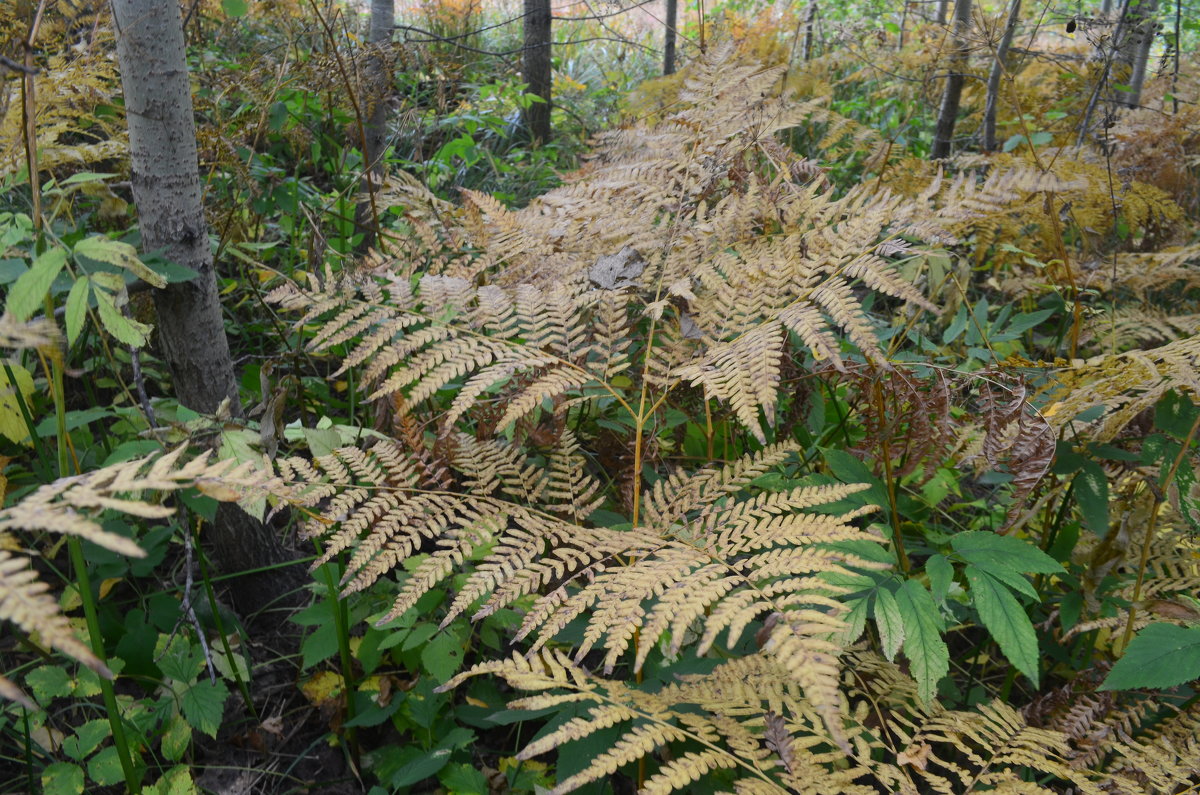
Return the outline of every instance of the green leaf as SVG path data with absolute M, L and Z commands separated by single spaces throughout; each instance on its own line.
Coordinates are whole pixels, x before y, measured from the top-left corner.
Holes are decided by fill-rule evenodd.
M 1021 593 L 1033 599 L 1040 601 L 1039 595 L 1026 575 L 1006 566 L 993 563 L 980 561 L 972 564 L 975 568 L 995 578 L 1013 590 Z
M 950 539 L 951 545 L 960 556 L 969 563 L 982 563 L 1002 566 L 1016 571 L 1030 573 L 1060 573 L 1064 570 L 1061 565 L 1028 541 L 1016 537 L 1000 535 L 992 532 L 978 531 L 968 531 L 957 534 Z
M 949 671 L 949 656 L 948 649 L 941 636 L 943 622 L 931 594 L 916 580 L 907 580 L 895 595 L 905 632 L 904 652 L 910 661 L 912 673 L 918 685 L 919 696 L 924 703 L 932 703 L 938 682 Z
M 1022 134 L 1016 134 L 1006 140 L 1002 147 L 1003 152 L 1007 153 L 1012 151 L 1021 145 L 1026 142 L 1026 137 Z
M 202 652 L 181 635 L 176 635 L 164 650 L 163 645 L 168 638 L 160 634 L 155 653 L 158 665 L 164 677 L 185 683 L 190 682 L 196 678 L 203 669 L 204 665 Z
M 1155 623 L 1146 627 L 1131 641 L 1122 658 L 1116 662 L 1100 687 L 1101 690 L 1126 690 L 1148 688 L 1162 689 L 1169 688 L 1200 678 L 1200 627 L 1181 627 L 1173 624 Z
M 476 793 L 484 793 L 489 791 L 489 786 L 486 778 L 483 773 L 471 765 L 462 763 L 446 766 L 439 776 L 439 781 L 448 791 L 452 795 L 468 795 Z
M 18 393 L 28 408 L 34 392 L 34 382 L 32 374 L 21 365 L 13 363 L 0 363 L 0 434 L 15 443 L 22 443 L 29 438 L 29 426 L 21 409 Z
M 187 765 L 178 765 L 166 773 L 154 784 L 142 790 L 143 795 L 194 795 L 198 792 Z
M 161 751 L 164 757 L 170 761 L 179 761 L 186 752 L 192 738 L 192 728 L 181 714 L 175 713 L 168 721 L 162 739 Z
M 939 604 L 944 603 L 954 576 L 953 566 L 942 554 L 934 554 L 926 561 L 925 570 L 930 582 L 930 589 L 935 600 Z
M 90 294 L 90 280 L 86 276 L 77 280 L 72 286 L 66 302 L 65 318 L 68 343 L 72 345 L 78 337 L 86 320 L 86 315 Z
M 1052 133 L 1045 131 L 1040 131 L 1032 134 L 1029 139 L 1034 146 L 1041 146 L 1050 143 L 1053 139 Z
M 34 697 L 42 706 L 48 706 L 50 699 L 68 696 L 72 693 L 73 685 L 71 678 L 62 667 L 51 665 L 43 665 L 29 672 L 25 678 L 25 685 L 31 690 Z
M 74 254 L 109 264 L 128 271 L 152 286 L 161 288 L 166 286 L 166 280 L 147 266 L 138 258 L 136 249 L 132 245 L 102 236 L 92 236 L 78 241 L 74 247 Z
M 1109 524 L 1109 493 L 1107 477 L 1100 466 L 1094 460 L 1084 463 L 1074 480 L 1074 495 L 1082 513 L 1085 526 L 1093 533 L 1101 537 L 1107 535 Z
M 874 616 L 880 636 L 883 653 L 889 661 L 893 661 L 904 642 L 904 628 L 896 598 L 887 588 L 881 588 L 876 594 L 874 610 Z
M 1038 646 L 1035 630 L 1025 610 L 1005 585 L 977 567 L 969 564 L 964 571 L 971 588 L 972 599 L 983 625 L 997 642 L 1005 656 L 1014 666 L 1037 686 L 1039 681 L 1038 656 Z
M 83 723 L 77 728 L 74 735 L 65 738 L 62 744 L 62 749 L 65 754 L 75 761 L 81 761 L 95 750 L 111 733 L 111 725 L 107 719 L 97 719 Z
M 9 290 L 6 306 L 6 311 L 17 321 L 22 322 L 28 320 L 42 305 L 51 285 L 66 264 L 67 256 L 65 249 L 56 247 L 47 250 L 36 258 L 31 268 L 19 277 Z
M 465 657 L 461 642 L 452 631 L 447 630 L 439 633 L 430 640 L 422 649 L 420 654 L 423 667 L 440 683 L 445 683 L 458 672 L 464 661 Z
M 115 338 L 122 343 L 134 348 L 144 347 L 152 327 L 124 317 L 116 306 L 112 295 L 104 290 L 97 289 L 92 291 L 96 299 L 98 311 L 102 325 Z
M 42 772 L 41 781 L 43 795 L 79 795 L 83 792 L 84 784 L 84 771 L 79 765 L 65 762 L 57 762 L 47 766 Z
M 202 679 L 186 690 L 181 696 L 180 703 L 183 715 L 193 727 L 214 738 L 221 724 L 224 706 L 229 694 L 228 689 L 223 681 L 218 680 L 215 684 L 207 679 Z
M 222 0 L 222 7 L 227 16 L 234 18 L 240 18 L 246 15 L 248 11 L 248 4 L 246 0 Z
M 123 772 L 118 751 L 115 746 L 110 746 L 102 750 L 89 760 L 87 767 L 88 776 L 97 784 L 104 786 L 110 786 L 121 782 L 124 778 Z

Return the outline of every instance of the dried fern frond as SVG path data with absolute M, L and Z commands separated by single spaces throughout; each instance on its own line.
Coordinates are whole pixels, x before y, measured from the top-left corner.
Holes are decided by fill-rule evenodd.
M 33 348 L 49 351 L 56 351 L 61 341 L 61 335 L 53 322 L 45 318 L 39 318 L 24 322 L 15 321 L 7 312 L 0 316 L 0 348 L 17 349 L 26 349 Z
M 1103 442 L 1112 440 L 1141 412 L 1153 406 L 1170 390 L 1177 390 L 1200 402 L 1200 337 L 1193 336 L 1156 348 L 1093 358 L 1056 371 L 1055 380 L 1046 390 L 1048 403 L 1042 414 L 1056 429 L 1072 425 L 1089 439 Z M 1100 409 L 1100 415 L 1081 427 L 1073 420 L 1088 409 Z
M 162 456 L 150 456 L 113 465 L 81 475 L 65 477 L 43 485 L 12 506 L 0 510 L 0 535 L 16 529 L 58 533 L 83 539 L 120 554 L 141 558 L 146 554 L 132 539 L 104 530 L 97 518 L 107 510 L 142 519 L 160 519 L 173 514 L 173 509 L 132 496 L 147 492 L 167 493 L 195 486 L 216 499 L 228 501 L 263 492 L 270 478 L 268 471 L 232 461 L 209 463 L 207 454 L 181 463 L 184 447 Z M 50 587 L 39 579 L 26 556 L 0 548 L 0 620 L 10 620 L 26 632 L 37 635 L 41 641 L 69 655 L 109 678 L 112 673 L 75 634 L 69 620 L 59 612 L 58 602 L 47 593 Z M 273 490 L 284 492 L 276 483 Z
M 621 766 L 650 757 L 659 748 L 672 743 L 691 743 L 695 747 L 661 764 L 641 790 L 654 793 L 685 791 L 715 769 L 731 770 L 737 777 L 733 784 L 737 792 L 867 795 L 877 790 L 856 782 L 869 772 L 853 763 L 843 766 L 841 753 L 818 747 L 831 739 L 781 664 L 759 654 L 720 664 L 709 674 L 687 676 L 652 693 L 617 681 L 599 678 L 582 669 L 562 652 L 546 648 L 531 658 L 515 655 L 511 659 L 482 663 L 450 680 L 441 690 L 452 688 L 469 678 L 486 673 L 501 676 L 514 688 L 535 693 L 510 703 L 513 709 L 539 709 L 571 702 L 586 706 L 587 712 L 525 747 L 518 758 L 529 759 L 573 741 L 585 740 L 596 731 L 616 725 L 633 723 L 614 746 L 595 756 L 585 769 L 557 783 L 553 793 L 565 793 L 616 772 Z M 767 730 L 758 725 L 769 708 Z

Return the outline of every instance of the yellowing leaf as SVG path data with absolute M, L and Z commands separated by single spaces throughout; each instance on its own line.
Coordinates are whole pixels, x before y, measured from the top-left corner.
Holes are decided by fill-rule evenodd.
M 129 271 L 139 278 L 153 286 L 161 288 L 166 286 L 166 280 L 148 267 L 139 259 L 135 248 L 131 245 L 102 236 L 94 236 L 78 241 L 74 247 L 74 253 L 97 261 L 104 262 Z
M 66 253 L 64 249 L 56 247 L 47 250 L 36 258 L 31 268 L 19 277 L 9 290 L 6 306 L 7 312 L 17 321 L 27 321 L 41 305 L 51 285 L 66 263 Z
M 0 433 L 14 443 L 32 444 L 28 426 L 20 408 L 18 392 L 28 408 L 34 390 L 33 377 L 25 368 L 17 364 L 0 364 Z M 14 380 L 9 380 L 10 369 Z
M 303 695 L 316 707 L 331 706 L 341 695 L 344 688 L 343 680 L 340 675 L 329 671 L 323 671 L 316 674 L 303 684 L 300 689 Z

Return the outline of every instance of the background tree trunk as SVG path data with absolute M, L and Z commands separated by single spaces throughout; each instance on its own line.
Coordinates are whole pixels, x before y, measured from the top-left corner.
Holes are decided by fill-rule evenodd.
M 551 9 L 550 0 L 524 0 L 524 34 L 523 75 L 530 93 L 541 98 L 544 102 L 533 102 L 523 112 L 525 125 L 533 139 L 542 143 L 548 142 L 551 138 Z
M 191 281 L 171 284 L 155 292 L 157 338 L 161 356 L 169 367 L 180 404 L 199 412 L 213 414 L 226 399 L 232 415 L 240 414 L 241 408 L 219 300 L 207 225 L 203 211 L 195 128 L 179 3 L 160 0 L 112 0 L 112 5 L 129 136 L 132 186 L 144 251 L 161 251 L 168 260 L 191 269 L 199 275 Z M 286 560 L 275 534 L 232 504 L 218 510 L 215 527 L 218 558 L 225 573 L 271 565 Z M 234 600 L 243 613 L 260 608 L 279 595 L 279 574 L 238 578 L 231 582 Z
M 972 0 L 956 0 L 954 13 L 953 50 L 934 135 L 933 147 L 931 154 L 932 159 L 941 159 L 950 156 L 952 139 L 959 109 L 968 56 L 968 46 L 966 35 L 970 25 Z
M 366 95 L 369 102 L 370 112 L 364 127 L 364 173 L 361 189 L 368 195 L 356 206 L 356 225 L 362 235 L 358 248 L 359 254 L 364 253 L 376 243 L 378 220 L 374 205 L 374 198 L 385 175 L 383 157 L 386 146 L 386 130 L 388 115 L 388 101 L 391 94 L 392 78 L 390 53 L 385 50 L 392 41 L 395 23 L 395 0 L 372 0 L 368 43 L 373 51 L 366 64 L 369 88 Z
M 664 50 L 663 75 L 669 75 L 675 72 L 675 68 L 678 9 L 678 0 L 666 0 L 665 19 Z
M 938 25 L 944 25 L 947 23 L 950 4 L 950 0 L 938 0 L 936 10 L 936 20 Z
M 1001 81 L 1007 67 L 1007 58 L 1019 21 L 1022 0 L 1012 0 L 1004 31 L 996 49 L 995 58 L 988 78 L 985 109 L 983 121 L 983 133 L 982 148 L 986 153 L 996 149 L 996 121 Z
M 817 0 L 810 0 L 806 10 L 804 39 L 803 40 L 803 60 L 808 61 L 812 59 L 817 14 L 818 10 L 817 4 Z
M 1130 75 L 1124 103 L 1130 107 L 1139 107 L 1140 97 L 1147 73 L 1150 53 L 1159 28 L 1157 20 L 1158 0 L 1141 0 L 1135 5 L 1132 1 L 1126 13 L 1131 17 L 1127 23 L 1128 36 L 1121 49 L 1119 57 L 1128 62 Z

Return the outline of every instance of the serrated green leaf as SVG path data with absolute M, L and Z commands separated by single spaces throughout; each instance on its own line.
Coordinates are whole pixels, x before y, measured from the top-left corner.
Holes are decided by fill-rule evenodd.
M 1038 650 L 1036 632 L 1025 610 L 1005 585 L 976 566 L 968 565 L 964 571 L 971 589 L 973 603 L 984 626 L 996 641 L 1007 659 L 1037 687 L 1039 681 Z
M 180 698 L 180 704 L 184 717 L 193 727 L 214 738 L 221 724 L 224 706 L 229 694 L 228 689 L 223 681 L 218 680 L 215 684 L 207 679 L 201 679 L 185 691 Z
M 926 561 L 925 570 L 930 582 L 930 589 L 935 600 L 939 604 L 944 603 L 954 576 L 954 570 L 952 565 L 942 554 L 934 554 Z
M 845 645 L 849 645 L 857 641 L 861 636 L 864 630 L 867 617 L 869 600 L 865 597 L 852 600 L 849 604 L 849 609 L 843 618 L 846 628 L 841 637 L 841 642 Z
M 1033 599 L 1040 601 L 1040 597 L 1033 585 L 1025 574 L 1016 571 L 1006 566 L 995 564 L 991 562 L 976 562 L 971 565 L 995 578 L 1013 590 L 1023 594 Z
M 421 650 L 420 654 L 423 667 L 440 683 L 445 683 L 458 672 L 464 662 L 465 656 L 460 640 L 451 631 L 442 631 L 433 637 Z
M 42 305 L 51 285 L 66 264 L 67 256 L 65 249 L 54 247 L 44 252 L 35 259 L 31 268 L 19 277 L 9 290 L 6 302 L 6 311 L 15 321 L 23 322 L 29 319 Z
M 1012 151 L 1018 147 L 1026 141 L 1026 137 L 1022 134 L 1015 134 L 1005 141 L 1002 147 L 1003 152 L 1007 153 Z
M 84 784 L 84 771 L 79 765 L 65 762 L 57 762 L 47 766 L 42 772 L 41 781 L 43 795 L 79 795 L 83 792 Z
M 1109 491 L 1107 477 L 1101 467 L 1093 460 L 1084 463 L 1073 482 L 1073 493 L 1082 513 L 1085 526 L 1093 533 L 1101 537 L 1107 535 L 1109 524 Z
M 895 595 L 905 632 L 904 649 L 905 656 L 910 660 L 912 673 L 918 685 L 918 692 L 922 702 L 931 703 L 935 695 L 938 682 L 949 671 L 949 655 L 947 646 L 942 638 L 943 622 L 931 595 L 920 583 L 914 580 L 907 580 Z
M 957 534 L 950 539 L 952 547 L 966 562 L 999 565 L 1022 573 L 1062 573 L 1063 569 L 1061 565 L 1041 550 L 1027 541 L 1013 536 L 1005 536 L 990 532 L 978 531 L 969 531 Z
M 85 276 L 77 280 L 73 285 L 67 298 L 65 310 L 65 319 L 68 344 L 73 344 L 83 329 L 90 295 L 90 279 Z
M 196 678 L 204 668 L 203 652 L 178 633 L 170 641 L 169 646 L 163 646 L 167 641 L 166 635 L 160 635 L 156 644 L 155 657 L 160 670 L 165 678 L 187 683 Z
M 178 765 L 166 773 L 154 784 L 143 789 L 143 795 L 194 795 L 198 792 L 187 765 Z
M 131 245 L 102 236 L 92 236 L 78 241 L 74 247 L 74 253 L 94 260 L 112 265 L 128 271 L 154 287 L 163 288 L 166 284 L 165 279 L 145 265 L 137 255 L 136 249 Z
M 192 728 L 181 714 L 175 713 L 168 721 L 162 739 L 161 751 L 163 756 L 170 761 L 179 761 L 186 752 L 192 738 Z
M 1100 690 L 1127 690 L 1147 688 L 1163 689 L 1173 687 L 1200 678 L 1200 627 L 1185 627 L 1164 623 L 1154 623 L 1146 627 L 1132 639 L 1122 658 L 1115 663 L 1101 686 Z
M 62 745 L 63 752 L 72 759 L 80 762 L 97 748 L 111 733 L 111 725 L 107 719 L 98 719 L 84 722 L 76 729 L 74 734 L 64 739 Z
M 144 347 L 152 327 L 134 320 L 124 317 L 115 305 L 113 296 L 107 292 L 98 289 L 92 291 L 96 299 L 98 311 L 102 325 L 117 340 L 131 347 L 138 348 Z
M 97 784 L 104 786 L 110 786 L 121 782 L 124 778 L 119 755 L 115 746 L 109 746 L 98 753 L 89 760 L 87 766 L 88 776 Z
M 874 616 L 879 633 L 883 652 L 888 661 L 893 661 L 904 642 L 905 636 L 904 626 L 896 600 L 892 593 L 886 588 L 880 588 L 875 596 Z
M 43 665 L 29 672 L 25 678 L 25 685 L 31 690 L 34 697 L 43 707 L 48 706 L 50 700 L 71 695 L 73 686 L 71 678 L 63 668 L 53 665 Z

